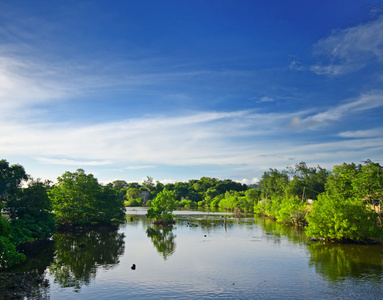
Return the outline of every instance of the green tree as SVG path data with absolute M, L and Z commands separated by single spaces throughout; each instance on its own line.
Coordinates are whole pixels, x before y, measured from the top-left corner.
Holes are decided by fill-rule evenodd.
M 155 186 L 153 178 L 149 176 L 147 176 L 147 179 L 143 181 L 142 185 L 142 189 L 145 190 L 149 191 L 150 192 L 154 190 Z
M 262 196 L 267 199 L 271 199 L 273 197 L 283 197 L 285 192 L 285 189 L 289 182 L 289 179 L 287 171 L 283 170 L 284 171 L 279 171 L 276 169 L 271 169 L 267 172 L 264 172 L 264 173 L 260 182 L 261 187 L 262 191 Z
M 20 165 L 9 165 L 7 160 L 0 160 L 0 268 L 6 268 L 25 260 L 25 256 L 22 254 L 17 252 L 16 248 L 16 244 L 12 239 L 11 224 L 1 214 L 4 207 L 1 203 L 17 197 L 20 192 L 21 188 L 20 186 L 23 181 L 28 179 L 28 176 L 25 172 L 24 168 Z
M 354 196 L 353 186 L 352 183 L 355 179 L 357 175 L 360 171 L 362 167 L 361 165 L 356 165 L 353 163 L 348 164 L 344 163 L 341 165 L 334 166 L 332 173 L 330 173 L 325 186 L 326 191 L 333 195 L 337 195 L 341 198 L 345 199 L 350 198 Z
M 177 182 L 174 186 L 174 191 L 175 199 L 180 200 L 183 198 L 188 199 L 189 197 L 189 187 L 188 183 L 182 182 Z
M 289 183 L 289 195 L 296 196 L 302 199 L 317 199 L 317 196 L 325 191 L 326 180 L 328 176 L 328 172 L 324 169 L 319 166 L 317 167 L 308 167 L 304 161 L 300 163 L 295 165 L 294 169 L 290 167 L 288 168 L 291 175 L 292 179 Z
M 9 222 L 0 215 L 0 268 L 7 268 L 19 263 L 25 260 L 25 255 L 17 252 L 15 244 L 10 241 L 10 232 L 11 230 Z
M 359 199 L 362 199 L 373 205 L 381 205 L 383 200 L 383 167 L 378 164 L 379 163 L 374 163 L 368 160 L 365 165 L 360 168 L 360 172 L 358 172 L 356 176 L 352 182 L 352 187 L 355 194 Z
M 128 188 L 128 183 L 124 180 L 114 180 L 112 183 L 112 187 L 117 190 L 125 189 Z
M 112 182 L 107 184 L 107 186 L 112 187 L 117 193 L 120 201 L 123 202 L 126 200 L 126 194 L 127 190 L 129 187 L 128 183 L 124 180 L 116 180 Z
M 174 220 L 172 212 L 175 207 L 175 196 L 173 191 L 167 191 L 166 189 L 159 193 L 158 193 L 156 198 L 152 201 L 151 206 L 147 213 L 148 219 L 154 219 L 155 223 L 160 224 L 169 224 L 174 223 Z
M 376 213 L 366 207 L 366 204 L 358 199 L 348 198 L 343 198 L 327 193 L 325 193 L 318 196 L 318 200 L 313 203 L 311 213 L 307 215 L 308 225 L 306 229 L 307 236 L 322 238 L 329 240 L 354 240 L 358 241 L 380 236 L 381 232 L 380 228 L 376 226 L 378 219 Z
M 110 225 L 117 224 L 124 221 L 124 208 L 123 203 L 119 200 L 115 190 L 107 186 L 103 187 L 99 184 L 96 178 L 91 174 L 85 174 L 84 170 L 78 169 L 75 173 L 66 172 L 60 177 L 58 177 L 58 182 L 52 188 L 49 193 L 52 202 L 56 220 L 59 226 L 78 225 L 101 224 Z
M 365 166 L 352 164 L 344 164 L 334 167 L 333 171 L 327 179 L 326 188 L 326 192 L 318 196 L 318 200 L 314 202 L 311 212 L 307 217 L 309 224 L 306 230 L 308 235 L 314 237 L 319 237 L 332 240 L 341 240 L 345 239 L 356 240 L 362 240 L 382 236 L 382 231 L 381 222 L 379 222 L 378 214 L 372 209 L 368 202 L 370 196 L 380 198 L 383 183 L 381 168 L 378 164 L 367 162 Z
M 17 194 L 20 189 L 20 185 L 23 180 L 28 180 L 28 176 L 25 171 L 23 167 L 19 164 L 11 165 L 6 160 L 2 159 L 0 162 L 0 203 L 3 201 L 8 201 L 9 197 L 13 197 Z
M 27 242 L 33 241 L 37 239 L 45 239 L 51 237 L 56 230 L 56 227 L 52 210 L 52 205 L 47 192 L 49 185 L 38 180 L 36 181 L 33 180 L 28 183 L 28 187 L 21 190 L 16 197 L 11 197 L 7 204 L 7 210 L 11 219 L 12 237 L 17 244 Z
M 301 199 L 296 196 L 291 195 L 291 196 L 286 195 L 284 199 L 281 201 L 280 206 L 276 214 L 276 218 L 278 222 L 283 223 L 299 223 L 304 221 L 305 220 L 306 212 L 306 205 Z
M 126 196 L 127 200 L 130 200 L 139 198 L 140 194 L 140 190 L 137 188 L 129 188 L 126 193 Z

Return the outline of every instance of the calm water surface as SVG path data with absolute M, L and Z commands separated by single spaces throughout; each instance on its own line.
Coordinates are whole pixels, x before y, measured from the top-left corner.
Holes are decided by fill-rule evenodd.
M 270 220 L 252 216 L 243 216 L 239 219 L 230 214 L 215 212 L 176 212 L 176 225 L 171 229 L 157 229 L 145 217 L 145 210 L 138 208 L 127 210 L 127 222 L 116 234 L 94 233 L 71 235 L 57 235 L 54 255 L 39 272 L 49 281 L 49 285 L 42 286 L 40 293 L 44 298 L 56 299 L 236 299 L 383 299 L 383 246 L 348 245 L 340 244 L 332 245 L 310 242 L 302 231 L 295 228 L 281 226 Z M 131 267 L 134 263 L 136 267 L 134 271 Z

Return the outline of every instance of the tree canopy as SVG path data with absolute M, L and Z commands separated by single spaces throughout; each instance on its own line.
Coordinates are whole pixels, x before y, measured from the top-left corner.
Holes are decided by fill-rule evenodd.
M 307 229 L 307 234 L 313 237 L 319 237 L 327 239 L 338 240 L 350 239 L 351 240 L 364 240 L 369 238 L 382 236 L 382 224 L 381 213 L 377 213 L 373 208 L 377 201 L 380 205 L 383 198 L 383 168 L 378 164 L 367 161 L 364 166 L 345 163 L 339 166 L 335 166 L 326 183 L 326 192 L 321 194 L 313 206 L 311 212 L 307 217 L 309 223 Z
M 58 177 L 58 182 L 52 188 L 49 194 L 52 201 L 53 209 L 55 213 L 56 222 L 61 226 L 70 225 L 90 225 L 103 224 L 108 225 L 117 224 L 124 220 L 124 209 L 123 205 L 114 189 L 108 186 L 103 187 L 98 182 L 96 178 L 91 174 L 85 174 L 84 169 L 79 169 L 75 172 L 66 172 L 60 177 Z
M 173 191 L 169 191 L 165 189 L 161 192 L 157 194 L 156 198 L 152 201 L 151 206 L 146 214 L 149 219 L 153 219 L 158 223 L 162 223 L 169 224 L 173 223 L 173 217 L 172 212 L 175 207 L 175 197 Z
M 21 182 L 24 180 L 28 180 L 28 176 L 22 166 L 18 164 L 10 165 L 7 160 L 2 159 L 0 162 L 0 202 L 8 199 L 9 196 L 15 196 L 19 190 Z

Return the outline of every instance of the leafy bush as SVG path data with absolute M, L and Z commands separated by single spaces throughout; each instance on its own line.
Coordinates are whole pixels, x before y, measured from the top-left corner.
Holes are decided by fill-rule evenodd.
M 48 186 L 44 183 L 38 180 L 29 182 L 28 186 L 20 191 L 17 196 L 12 197 L 7 203 L 7 209 L 11 218 L 12 236 L 12 240 L 18 244 L 21 243 L 31 242 L 35 240 L 50 238 L 56 232 L 56 225 L 54 219 L 54 215 L 52 212 L 52 205 L 47 192 Z
M 173 191 L 169 191 L 165 189 L 163 191 L 157 194 L 156 198 L 152 201 L 151 206 L 147 213 L 148 220 L 149 219 L 153 219 L 157 221 L 171 222 L 173 221 L 173 217 L 172 212 L 174 210 L 175 204 L 175 196 Z
M 180 201 L 176 202 L 176 206 L 178 207 L 185 208 L 192 208 L 197 206 L 197 203 L 191 200 L 187 199 L 184 199 L 184 198 Z
M 283 223 L 296 223 L 303 222 L 305 219 L 306 211 L 306 207 L 307 205 L 300 199 L 296 196 L 291 196 L 285 198 L 281 201 L 279 210 L 277 211 L 276 218 L 278 222 Z
M 124 202 L 124 206 L 129 207 L 137 207 L 142 206 L 143 202 L 144 201 L 140 198 L 134 198 L 136 199 L 125 200 Z
M 115 225 L 116 221 L 123 222 L 125 217 L 124 207 L 115 189 L 108 186 L 103 187 L 98 182 L 96 178 L 91 174 L 85 174 L 84 170 L 78 169 L 75 173 L 65 172 L 62 176 L 58 178 L 58 183 L 53 186 L 49 193 L 53 206 L 56 222 L 60 225 L 79 225 L 98 224 Z
M 376 212 L 369 209 L 364 202 L 358 199 L 349 198 L 345 199 L 340 197 L 335 197 L 327 192 L 318 196 L 318 200 L 314 202 L 311 212 L 307 217 L 309 224 L 306 230 L 307 235 L 314 237 L 319 237 L 331 240 L 342 240 L 346 239 L 353 240 L 362 240 L 383 235 L 378 225 L 378 217 Z
M 21 254 L 16 251 L 16 247 L 14 243 L 10 241 L 10 237 L 11 229 L 9 222 L 0 216 L 0 268 L 5 268 L 10 267 L 15 264 L 19 263 L 25 260 L 25 255 Z

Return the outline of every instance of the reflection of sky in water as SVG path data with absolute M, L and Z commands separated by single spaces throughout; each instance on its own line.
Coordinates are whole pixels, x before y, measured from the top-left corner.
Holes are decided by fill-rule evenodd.
M 315 268 L 309 266 L 310 252 L 302 241 L 306 239 L 303 233 L 281 227 L 254 222 L 254 218 L 244 218 L 240 220 L 227 216 L 225 229 L 224 220 L 219 213 L 206 215 L 196 214 L 177 214 L 177 222 L 172 231 L 174 235 L 175 251 L 164 260 L 162 253 L 159 253 L 146 233 L 147 227 L 152 223 L 145 221 L 142 211 L 131 211 L 133 222 L 129 218 L 126 224 L 119 230 L 125 234 L 125 254 L 120 257 L 119 265 L 112 270 L 98 270 L 95 282 L 80 289 L 81 299 L 93 297 L 100 299 L 124 299 L 128 297 L 144 299 L 153 299 L 174 297 L 178 299 L 191 298 L 262 299 L 279 298 L 287 299 L 308 298 L 331 298 L 339 296 L 341 290 L 347 297 L 346 287 L 356 295 L 361 295 L 366 292 L 376 295 L 383 292 L 379 286 L 359 278 L 355 279 L 351 278 L 333 286 L 324 277 L 317 274 Z M 51 294 L 51 299 L 75 299 L 77 295 L 72 292 L 64 292 Z M 136 271 L 131 270 L 132 263 L 137 265 Z M 57 286 L 52 286 L 51 291 L 56 290 Z M 278 236 L 272 235 L 274 231 Z

